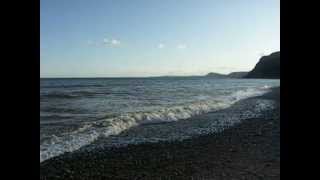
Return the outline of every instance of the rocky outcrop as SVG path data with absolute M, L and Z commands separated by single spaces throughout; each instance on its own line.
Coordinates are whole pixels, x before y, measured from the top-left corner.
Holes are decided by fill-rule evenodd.
M 245 77 L 246 78 L 254 78 L 273 79 L 280 79 L 280 50 L 279 52 L 275 52 L 267 56 L 263 56 L 256 65 L 253 70 L 248 73 Z

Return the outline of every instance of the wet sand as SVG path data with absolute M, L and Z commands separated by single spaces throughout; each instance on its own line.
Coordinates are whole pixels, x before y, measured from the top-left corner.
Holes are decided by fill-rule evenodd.
M 239 124 L 216 134 L 205 135 L 181 141 L 152 143 L 147 143 L 118 148 L 114 148 L 106 150 L 100 149 L 88 152 L 84 151 L 78 151 L 50 159 L 40 164 L 40 179 L 220 179 L 280 179 L 280 88 L 275 88 L 271 92 L 257 98 L 276 100 L 276 108 L 268 111 L 264 111 L 261 117 L 248 119 L 244 120 Z M 210 112 L 205 116 L 210 117 Z

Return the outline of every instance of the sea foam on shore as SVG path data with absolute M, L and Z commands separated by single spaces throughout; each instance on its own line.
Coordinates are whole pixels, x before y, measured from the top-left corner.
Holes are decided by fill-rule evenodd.
M 50 159 L 40 164 L 40 179 L 99 179 L 103 178 L 110 179 L 155 179 L 159 178 L 166 179 L 259 179 L 280 179 L 280 112 L 279 91 L 278 87 L 270 93 L 257 97 L 242 100 L 234 104 L 229 108 L 189 118 L 188 120 L 162 124 L 157 124 L 155 129 L 153 125 L 138 126 L 134 127 L 125 132 L 120 134 L 124 139 L 125 136 L 143 134 L 150 129 L 155 134 L 160 126 L 167 127 L 160 130 L 168 128 L 167 124 L 172 124 L 173 128 L 181 126 L 185 132 L 189 130 L 180 123 L 195 122 L 200 121 L 201 124 L 207 121 L 217 119 L 217 114 L 224 115 L 229 115 L 232 110 L 234 113 L 247 114 L 242 112 L 259 110 L 259 116 L 244 116 L 240 124 L 239 122 L 219 133 L 214 133 L 204 134 L 180 141 L 162 141 L 155 143 L 144 143 L 136 145 L 130 144 L 126 147 L 103 149 L 96 148 L 89 151 L 78 151 Z M 104 140 L 99 142 L 93 142 L 99 144 L 106 143 L 108 138 L 104 138 Z M 266 101 L 272 103 L 267 105 Z
M 262 87 L 260 88 L 254 88 L 238 91 L 229 96 L 223 96 L 207 100 L 202 100 L 185 105 L 181 105 L 168 108 L 164 108 L 158 111 L 129 113 L 121 115 L 117 117 L 104 119 L 102 120 L 88 123 L 76 130 L 60 137 L 56 136 L 48 141 L 41 144 L 40 149 L 40 162 L 67 152 L 72 152 L 95 141 L 100 137 L 107 137 L 117 135 L 124 131 L 136 126 L 146 124 L 150 124 L 166 122 L 173 122 L 189 118 L 210 112 L 227 108 L 240 100 L 247 98 L 261 95 L 269 91 L 269 87 Z M 206 132 L 217 132 L 222 130 L 226 127 L 231 126 L 244 118 L 252 117 L 258 114 L 260 109 L 272 107 L 272 103 L 268 102 L 260 102 L 249 111 L 244 111 L 240 114 L 236 113 L 225 114 L 223 118 L 217 117 L 220 120 L 212 121 L 210 125 L 206 128 L 188 127 L 187 133 L 177 134 L 172 134 L 169 136 L 152 137 L 130 138 L 120 138 L 115 141 L 113 136 L 112 143 L 106 145 L 110 145 L 120 146 L 132 143 L 137 143 L 153 141 L 188 138 L 196 134 L 202 134 Z M 180 130 L 176 129 L 178 133 Z

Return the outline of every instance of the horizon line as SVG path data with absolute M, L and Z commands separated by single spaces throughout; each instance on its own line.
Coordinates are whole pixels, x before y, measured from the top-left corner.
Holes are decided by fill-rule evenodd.
M 67 77 L 40 77 L 40 79 L 64 79 L 62 78 L 67 79 L 82 79 L 89 78 L 87 79 L 92 78 L 149 78 L 166 77 L 203 77 L 207 75 L 161 75 L 159 76 L 105 76 L 89 77 L 71 77 L 73 76 Z
M 235 72 L 250 72 L 248 71 L 236 71 L 228 73 L 223 73 L 209 72 L 203 75 L 166 75 L 142 76 L 97 76 L 81 77 L 82 76 L 76 77 L 71 77 L 73 76 L 65 77 L 40 77 L 40 79 L 81 79 L 98 78 L 150 78 L 167 77 L 205 77 L 210 73 L 214 73 L 222 75 L 228 75 Z

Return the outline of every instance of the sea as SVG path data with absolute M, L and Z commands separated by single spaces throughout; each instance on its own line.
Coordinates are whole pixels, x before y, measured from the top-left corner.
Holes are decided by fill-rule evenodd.
M 148 78 L 40 78 L 40 163 L 51 158 L 67 152 L 72 152 L 93 144 L 103 138 L 105 146 L 119 146 L 147 142 L 174 140 L 180 140 L 201 134 L 218 132 L 224 128 L 240 122 L 241 117 L 251 117 L 257 115 L 263 109 L 273 107 L 271 102 L 260 102 L 248 110 L 241 109 L 222 114 L 217 113 L 216 118 L 201 120 L 188 120 L 197 116 L 211 112 L 218 112 L 229 107 L 243 99 L 261 95 L 269 91 L 273 87 L 280 86 L 280 80 L 256 79 L 217 79 L 209 77 L 152 77 Z M 142 127 L 148 127 L 149 131 L 145 131 Z

